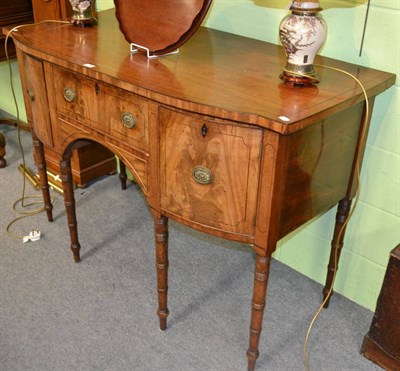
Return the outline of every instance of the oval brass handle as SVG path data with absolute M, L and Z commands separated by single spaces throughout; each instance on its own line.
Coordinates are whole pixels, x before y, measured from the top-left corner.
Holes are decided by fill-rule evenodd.
M 128 112 L 124 112 L 121 116 L 121 121 L 124 126 L 129 129 L 133 128 L 136 126 L 137 120 L 135 116 L 132 113 Z
M 31 89 L 27 89 L 27 94 L 28 98 L 32 103 L 35 99 L 35 97 Z
M 69 102 L 71 102 L 75 101 L 76 98 L 76 94 L 74 90 L 70 88 L 65 88 L 64 91 L 63 95 L 65 100 Z
M 212 173 L 208 168 L 200 166 L 195 166 L 192 171 L 192 175 L 195 181 L 201 184 L 206 184 L 204 185 L 211 184 L 213 181 L 213 177 Z

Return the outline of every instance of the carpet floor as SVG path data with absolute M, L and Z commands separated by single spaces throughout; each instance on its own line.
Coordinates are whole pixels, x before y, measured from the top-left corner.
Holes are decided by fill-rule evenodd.
M 164 333 L 158 329 L 156 278 L 152 218 L 141 191 L 132 182 L 125 191 L 120 190 L 118 175 L 104 177 L 84 189 L 75 189 L 82 262 L 75 265 L 69 247 L 69 236 L 62 196 L 55 193 L 54 222 L 48 224 L 44 213 L 21 219 L 11 226 L 11 233 L 23 235 L 34 229 L 41 229 L 42 240 L 24 244 L 6 233 L 6 226 L 19 215 L 13 210 L 13 203 L 21 197 L 22 175 L 17 169 L 21 161 L 16 129 L 2 125 L 0 129 L 7 139 L 7 167 L 0 171 L 0 371 L 36 370 L 41 371 L 73 370 L 230 371 L 247 369 L 247 351 L 254 263 L 253 253 L 247 245 L 223 241 L 170 222 L 169 309 L 168 328 Z M 274 260 L 271 269 L 257 370 L 303 370 L 303 342 L 309 323 L 321 301 L 321 285 Z M 332 299 L 329 309 L 323 310 L 312 331 L 308 349 L 310 370 L 381 370 L 359 353 L 364 335 L 368 332 L 373 313 L 337 294 Z M 21 135 L 28 166 L 33 168 L 30 134 L 22 131 Z M 27 194 L 40 194 L 27 184 Z

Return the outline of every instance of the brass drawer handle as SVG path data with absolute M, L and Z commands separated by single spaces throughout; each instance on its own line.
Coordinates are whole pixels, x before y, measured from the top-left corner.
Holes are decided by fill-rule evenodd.
M 31 89 L 27 89 L 27 94 L 28 98 L 32 103 L 35 99 L 35 98 L 34 94 Z
M 76 98 L 76 94 L 74 90 L 70 88 L 65 88 L 64 91 L 63 96 L 64 94 L 64 99 L 69 102 L 74 102 Z
M 211 184 L 213 181 L 213 177 L 212 173 L 208 168 L 200 166 L 195 166 L 192 171 L 192 175 L 195 181 L 201 184 L 208 185 L 206 184 Z
M 133 128 L 136 126 L 137 120 L 135 116 L 132 113 L 128 112 L 124 112 L 121 117 L 121 121 L 123 125 L 124 126 L 129 129 Z

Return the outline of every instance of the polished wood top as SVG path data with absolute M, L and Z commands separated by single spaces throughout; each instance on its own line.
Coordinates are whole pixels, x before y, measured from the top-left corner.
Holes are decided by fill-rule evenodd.
M 180 50 L 179 54 L 149 60 L 142 53 L 130 55 L 129 44 L 119 29 L 114 10 L 100 12 L 98 26 L 84 29 L 67 24 L 48 23 L 21 29 L 13 37 L 20 48 L 27 53 L 105 82 L 110 83 L 161 103 L 222 118 L 258 125 L 285 134 L 300 130 L 311 123 L 330 116 L 363 100 L 362 90 L 354 80 L 339 72 L 316 67 L 322 82 L 313 87 L 294 87 L 280 81 L 279 75 L 285 63 L 284 51 L 280 46 L 202 27 Z M 375 96 L 394 84 L 396 75 L 318 56 L 316 63 L 343 69 L 355 75 L 362 83 L 370 96 Z M 290 121 L 282 121 L 281 116 L 287 117 Z M 93 64 L 92 68 L 85 67 L 85 64 Z

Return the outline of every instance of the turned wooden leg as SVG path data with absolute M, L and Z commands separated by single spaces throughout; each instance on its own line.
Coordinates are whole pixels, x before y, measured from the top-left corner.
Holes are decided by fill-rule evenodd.
M 167 319 L 169 312 L 167 305 L 168 283 L 168 218 L 164 217 L 159 218 L 154 216 L 154 224 L 156 248 L 156 256 L 157 278 L 158 299 L 159 305 L 157 313 L 159 317 L 160 325 L 160 330 L 165 330 L 167 326 Z
M 328 267 L 326 282 L 325 286 L 323 290 L 323 301 L 326 298 L 330 290 L 335 272 L 338 268 L 338 265 L 341 252 L 343 246 L 343 242 L 346 228 L 342 228 L 349 214 L 351 207 L 352 200 L 345 198 L 339 202 L 336 216 L 336 220 L 333 238 L 331 244 L 331 252 Z M 323 308 L 328 308 L 330 299 L 333 293 L 333 289 L 327 300 Z
M 53 221 L 52 211 L 53 207 L 51 203 L 50 193 L 48 183 L 48 179 L 46 169 L 46 165 L 44 152 L 43 145 L 33 132 L 32 133 L 34 156 L 35 161 L 40 177 L 41 188 L 44 201 L 45 209 L 47 215 L 48 221 Z
M 78 234 L 76 217 L 75 202 L 73 187 L 73 182 L 71 166 L 70 158 L 64 159 L 60 162 L 60 166 L 62 183 L 65 207 L 67 215 L 67 219 L 69 228 L 71 243 L 71 248 L 73 255 L 74 260 L 77 264 L 80 260 L 80 245 L 78 239 Z
M 265 305 L 265 300 L 267 288 L 271 256 L 264 257 L 257 254 L 256 258 L 254 280 L 254 284 L 252 304 L 249 347 L 247 352 L 248 364 L 248 371 L 254 371 L 256 361 L 259 355 L 259 351 L 258 349 L 261 331 Z
M 126 184 L 127 178 L 126 167 L 124 163 L 120 160 L 118 158 L 119 164 L 119 171 L 120 169 L 119 177 L 121 185 L 121 189 L 124 190 L 126 190 Z
M 0 134 L 0 168 L 4 168 L 5 167 L 7 163 L 4 157 L 6 153 L 5 147 L 6 145 L 6 141 L 4 136 L 1 132 Z

